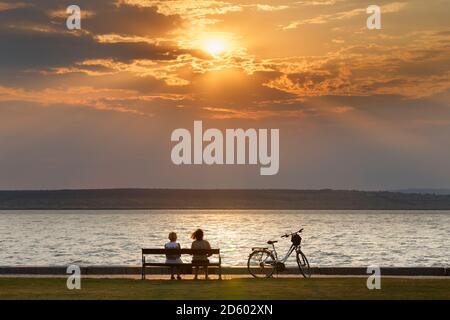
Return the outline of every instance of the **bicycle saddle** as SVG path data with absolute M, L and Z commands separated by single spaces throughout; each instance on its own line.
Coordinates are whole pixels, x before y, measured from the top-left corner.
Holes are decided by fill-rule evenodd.
M 267 244 L 271 245 L 276 243 L 279 241 L 268 241 Z

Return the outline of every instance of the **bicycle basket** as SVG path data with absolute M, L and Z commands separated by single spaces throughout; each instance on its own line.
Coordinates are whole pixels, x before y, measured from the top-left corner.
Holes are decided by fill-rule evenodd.
M 291 242 L 294 244 L 292 245 L 299 246 L 301 243 L 301 239 L 300 235 L 296 234 L 291 237 Z

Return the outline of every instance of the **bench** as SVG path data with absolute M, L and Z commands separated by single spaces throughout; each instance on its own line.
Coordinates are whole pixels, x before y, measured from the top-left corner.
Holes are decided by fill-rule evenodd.
M 218 270 L 219 279 L 222 279 L 221 258 L 220 249 L 148 249 L 142 248 L 142 279 L 144 280 L 146 276 L 146 267 L 180 267 L 181 270 L 194 267 L 217 268 Z M 218 255 L 218 262 L 199 261 L 195 262 L 191 262 L 179 264 L 169 264 L 162 262 L 146 262 L 146 255 L 164 255 L 164 260 L 166 255 L 204 255 L 209 256 L 214 255 Z

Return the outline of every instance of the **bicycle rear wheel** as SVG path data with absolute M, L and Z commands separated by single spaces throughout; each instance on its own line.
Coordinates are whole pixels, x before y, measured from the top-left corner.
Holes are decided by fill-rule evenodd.
M 304 254 L 301 250 L 298 250 L 297 253 L 297 262 L 300 272 L 303 276 L 305 278 L 310 278 L 311 276 L 311 269 L 308 260 Z
M 273 255 L 270 251 L 262 249 L 260 250 L 256 250 L 251 253 L 248 259 L 248 270 L 251 275 L 256 278 L 268 278 L 272 277 L 272 276 L 275 271 L 275 259 Z

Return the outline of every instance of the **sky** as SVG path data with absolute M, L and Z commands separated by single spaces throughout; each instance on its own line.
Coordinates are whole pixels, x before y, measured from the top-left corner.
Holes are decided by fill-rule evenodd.
M 136 188 L 264 188 L 385 190 L 408 188 L 450 188 L 450 29 L 448 0 L 411 1 L 313 0 L 298 1 L 242 0 L 163 0 L 72 0 L 0 1 L 0 189 Z M 280 129 L 280 169 L 277 175 L 260 177 L 259 166 L 175 166 L 171 160 L 171 132 L 178 128 L 193 129 L 193 120 L 202 120 L 204 128 Z M 68 30 L 66 8 L 74 3 L 82 9 L 81 30 Z M 381 8 L 381 30 L 368 30 L 366 8 L 373 3 Z

